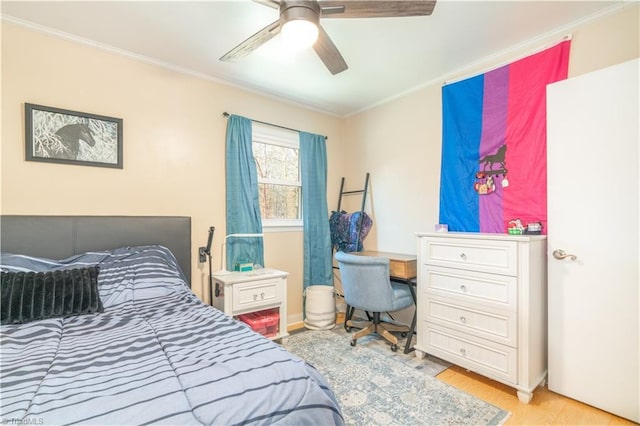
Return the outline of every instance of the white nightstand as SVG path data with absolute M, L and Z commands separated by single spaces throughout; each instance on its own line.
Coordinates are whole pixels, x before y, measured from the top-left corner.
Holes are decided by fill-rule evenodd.
M 281 339 L 289 336 L 287 329 L 287 272 L 267 268 L 244 272 L 234 272 L 214 273 L 213 277 L 214 283 L 214 292 L 217 285 L 219 292 L 219 296 L 213 295 L 213 306 L 223 311 L 228 315 L 236 317 L 239 315 L 271 308 L 279 308 L 279 321 L 278 334 L 270 339 Z

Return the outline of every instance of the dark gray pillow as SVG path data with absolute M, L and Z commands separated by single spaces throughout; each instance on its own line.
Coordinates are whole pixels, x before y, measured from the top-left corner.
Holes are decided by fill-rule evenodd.
M 1 292 L 0 317 L 0 324 L 20 324 L 43 319 L 61 317 L 100 312 L 104 310 L 103 306 L 100 300 L 97 286 L 99 270 L 99 266 L 58 270 L 46 272 L 1 272 L 0 288 Z

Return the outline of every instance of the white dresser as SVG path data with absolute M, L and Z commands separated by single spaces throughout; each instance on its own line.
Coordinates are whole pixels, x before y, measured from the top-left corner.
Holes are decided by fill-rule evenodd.
M 416 356 L 422 357 L 427 353 L 516 388 L 518 397 L 524 403 L 530 402 L 533 390 L 545 381 L 547 372 L 546 349 L 546 236 L 517 236 L 504 234 L 450 233 L 418 233 L 418 260 L 417 333 Z
M 213 278 L 218 294 L 213 296 L 213 306 L 223 311 L 228 315 L 233 316 L 259 311 L 270 308 L 278 308 L 279 316 L 278 333 L 270 339 L 280 339 L 288 337 L 287 326 L 287 279 L 288 273 L 283 271 L 265 268 L 246 272 L 227 272 L 214 274 Z

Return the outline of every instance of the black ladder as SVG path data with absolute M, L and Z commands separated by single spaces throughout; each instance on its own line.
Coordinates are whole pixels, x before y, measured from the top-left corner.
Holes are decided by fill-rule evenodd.
M 362 223 L 366 201 L 367 191 L 368 193 L 369 175 L 368 171 L 365 176 L 365 181 L 363 189 L 344 191 L 345 178 L 342 176 L 341 182 L 339 198 L 337 206 L 337 212 L 341 212 L 341 205 L 343 196 L 348 195 L 353 195 L 362 194 L 362 201 L 360 211 L 360 215 L 358 219 L 355 245 L 357 251 L 360 235 L 360 230 Z M 347 332 L 350 332 L 350 327 L 347 326 L 347 322 L 351 319 L 354 311 L 353 307 L 347 304 L 346 309 L 344 323 L 344 327 Z M 366 312 L 368 319 L 371 320 L 371 316 L 369 312 Z M 339 266 L 333 266 L 334 269 L 339 269 Z M 343 293 L 338 295 L 344 298 Z M 332 258 L 334 253 L 332 251 Z M 351 346 L 354 346 L 353 342 Z
M 339 198 L 336 211 L 339 212 L 341 211 L 341 207 L 342 199 L 344 195 L 349 195 L 362 194 L 362 200 L 359 219 L 358 217 L 356 239 L 355 246 L 357 251 L 360 234 L 360 228 L 362 223 L 366 200 L 368 190 L 369 178 L 369 174 L 368 171 L 365 176 L 364 189 L 344 191 L 344 187 L 345 181 L 345 177 L 341 177 L 341 182 Z

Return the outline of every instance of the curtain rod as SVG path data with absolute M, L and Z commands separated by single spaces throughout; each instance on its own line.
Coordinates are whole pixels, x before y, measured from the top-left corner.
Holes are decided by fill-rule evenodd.
M 296 132 L 300 132 L 300 130 L 287 127 L 275 124 L 262 121 L 249 118 L 251 121 L 279 128 Z M 227 118 L 231 115 L 227 112 L 223 112 L 222 116 L 226 118 Z M 325 140 L 329 138 L 325 136 L 324 136 Z

